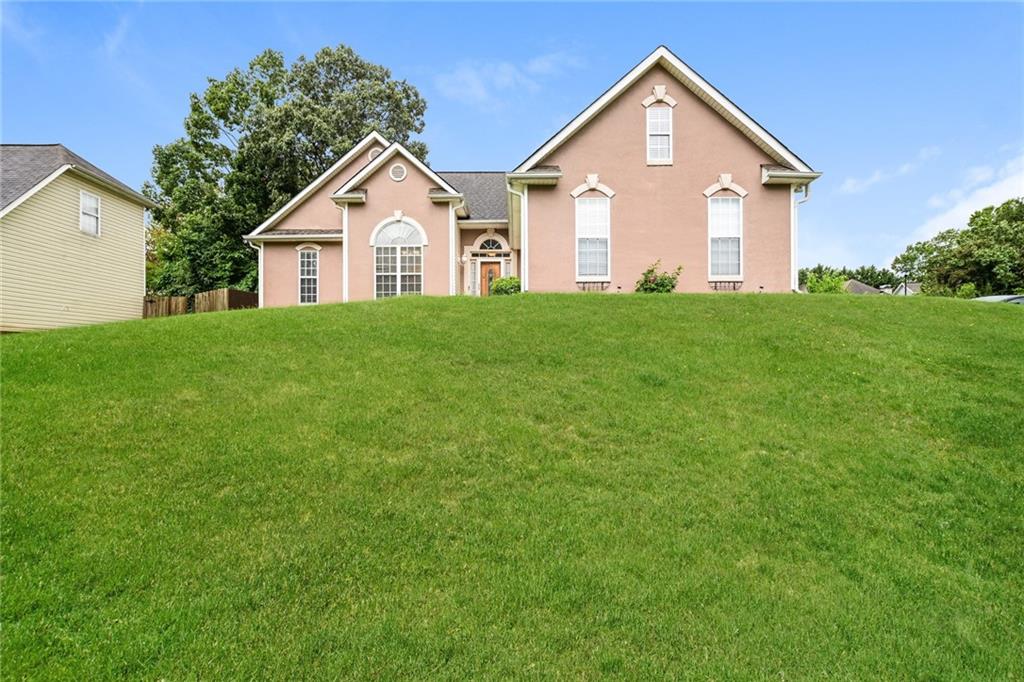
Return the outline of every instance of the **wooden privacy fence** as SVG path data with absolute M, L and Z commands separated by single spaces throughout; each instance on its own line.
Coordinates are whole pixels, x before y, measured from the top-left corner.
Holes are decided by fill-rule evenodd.
M 147 318 L 186 314 L 192 312 L 198 313 L 247 308 L 253 308 L 258 306 L 258 295 L 254 293 L 225 288 L 200 293 L 190 296 L 166 296 L 148 295 L 144 298 L 143 317 Z
M 200 313 L 245 308 L 253 308 L 258 306 L 258 295 L 254 293 L 225 288 L 196 294 L 194 298 L 193 312 Z

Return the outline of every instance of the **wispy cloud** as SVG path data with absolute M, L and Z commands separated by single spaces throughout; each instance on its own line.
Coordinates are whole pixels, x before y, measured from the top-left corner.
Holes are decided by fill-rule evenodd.
M 108 58 L 116 58 L 123 44 L 131 23 L 128 15 L 122 15 L 113 29 L 105 34 L 103 38 L 103 48 L 104 52 Z
M 515 92 L 535 93 L 541 89 L 543 80 L 583 67 L 586 62 L 580 57 L 566 51 L 559 51 L 536 56 L 521 64 L 508 61 L 468 61 L 460 63 L 451 71 L 435 76 L 435 84 L 442 96 L 486 110 L 501 108 L 505 103 L 504 97 Z
M 920 150 L 914 159 L 903 163 L 894 169 L 877 169 L 867 176 L 862 178 L 851 177 L 846 179 L 839 188 L 840 192 L 846 194 L 855 194 L 864 192 L 876 184 L 899 177 L 908 175 L 914 172 L 928 161 L 940 155 L 940 149 L 936 146 L 927 146 Z
M 0 3 L 0 33 L 4 40 L 9 40 L 30 54 L 37 60 L 43 59 L 46 51 L 44 44 L 45 35 L 43 30 L 27 21 L 23 16 L 18 6 L 8 2 Z
M 997 170 L 987 166 L 979 166 L 968 169 L 962 184 L 942 195 L 937 195 L 942 201 L 941 206 L 949 206 L 945 210 L 929 219 L 913 231 L 909 243 L 929 239 L 945 229 L 965 227 L 971 214 L 985 207 L 999 204 L 1013 197 L 1024 196 L 1024 153 L 1007 162 Z M 935 208 L 933 200 L 937 197 L 933 197 L 927 201 L 930 207 Z

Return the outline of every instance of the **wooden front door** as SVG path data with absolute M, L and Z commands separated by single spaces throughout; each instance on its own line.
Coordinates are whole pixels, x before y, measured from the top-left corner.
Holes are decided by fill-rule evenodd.
M 500 270 L 501 264 L 498 262 L 482 262 L 480 265 L 480 282 L 479 290 L 481 296 L 488 296 L 490 291 L 491 283 L 500 277 Z

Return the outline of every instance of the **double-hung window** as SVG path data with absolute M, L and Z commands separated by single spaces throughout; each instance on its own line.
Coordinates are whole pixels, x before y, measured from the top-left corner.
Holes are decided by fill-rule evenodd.
M 423 236 L 417 228 L 405 222 L 394 222 L 380 229 L 374 241 L 375 285 L 375 298 L 382 298 L 406 295 L 420 295 L 423 291 Z
M 80 193 L 80 230 L 88 235 L 99 236 L 100 232 L 100 197 L 94 194 L 82 190 Z
M 742 199 L 735 197 L 712 197 L 708 199 L 709 263 L 710 278 L 738 279 L 742 277 Z
M 319 252 L 312 248 L 304 248 L 298 251 L 299 263 L 299 304 L 318 304 L 318 286 Z
M 658 104 L 650 106 L 646 109 L 647 125 L 647 164 L 664 165 L 672 164 L 672 108 L 666 104 Z
M 576 199 L 576 237 L 577 281 L 610 281 L 610 198 L 603 196 L 585 196 Z

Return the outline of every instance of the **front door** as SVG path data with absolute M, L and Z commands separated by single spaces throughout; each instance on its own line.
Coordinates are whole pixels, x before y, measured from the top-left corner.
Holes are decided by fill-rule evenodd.
M 488 296 L 489 294 L 492 282 L 500 277 L 500 268 L 501 264 L 498 262 L 482 262 L 480 265 L 480 285 L 479 290 L 481 296 Z

